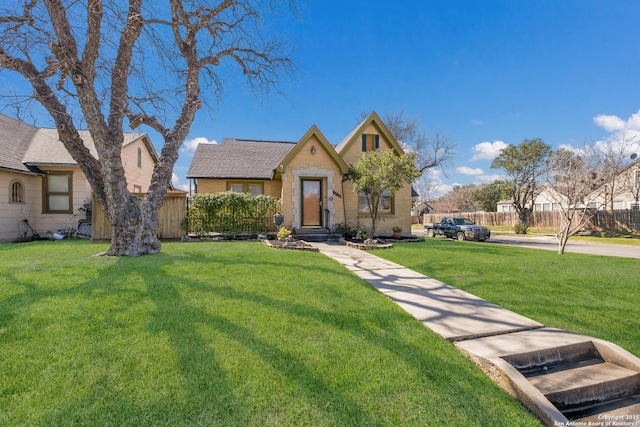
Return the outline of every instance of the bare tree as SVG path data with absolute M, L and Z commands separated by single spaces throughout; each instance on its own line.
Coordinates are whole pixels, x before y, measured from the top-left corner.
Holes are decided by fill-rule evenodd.
M 0 9 L 0 68 L 23 77 L 30 86 L 32 95 L 52 117 L 60 139 L 87 178 L 113 229 L 108 255 L 139 255 L 159 252 L 161 244 L 157 236 L 159 210 L 171 181 L 172 169 L 178 157 L 178 149 L 188 134 L 197 112 L 205 101 L 220 94 L 225 77 L 234 66 L 243 73 L 254 90 L 264 93 L 276 87 L 280 76 L 291 67 L 287 45 L 281 40 L 268 38 L 262 33 L 268 15 L 277 2 L 293 8 L 295 2 L 285 1 L 258 2 L 234 0 L 215 2 L 180 0 L 144 3 L 140 0 L 121 2 L 46 0 L 4 2 Z M 125 118 L 131 130 L 144 125 L 155 131 L 163 138 L 164 144 L 146 196 L 140 199 L 127 190 L 121 155 Z M 89 130 L 98 154 L 97 159 L 85 147 L 77 129 L 84 122 Z M 158 75 L 157 70 L 163 70 L 166 75 Z
M 606 189 L 604 184 L 606 179 L 605 166 L 601 157 L 592 146 L 585 146 L 575 152 L 564 149 L 553 152 L 550 156 L 545 178 L 546 184 L 546 194 L 558 206 L 561 217 L 561 226 L 556 236 L 558 243 L 558 253 L 563 254 L 568 240 L 588 223 L 596 213 L 598 200 L 604 200 Z
M 602 167 L 606 182 L 605 207 L 609 210 L 615 210 L 614 202 L 618 196 L 632 190 L 624 179 L 627 176 L 622 176 L 622 172 L 629 167 L 630 161 L 629 157 L 634 151 L 638 144 L 639 137 L 634 133 L 626 131 L 620 131 L 614 140 L 598 143 L 596 148 L 601 152 Z
M 415 189 L 419 195 L 419 200 L 425 202 L 430 202 L 436 199 L 439 194 L 441 190 L 442 185 L 435 175 L 428 172 L 421 175 L 413 184 Z
M 456 144 L 450 136 L 440 131 L 436 131 L 430 136 L 422 127 L 418 118 L 406 118 L 404 108 L 397 111 L 384 114 L 383 121 L 390 133 L 406 152 L 415 152 L 415 165 L 422 177 L 427 170 L 437 168 L 444 172 L 451 166 L 455 158 Z M 437 181 L 426 178 L 419 183 L 421 197 L 423 201 L 428 201 L 430 196 L 438 189 L 427 187 L 432 183 L 437 186 Z M 367 118 L 370 113 L 362 112 L 361 119 Z
M 384 116 L 383 120 L 388 129 L 395 139 L 407 151 L 416 152 L 416 167 L 420 173 L 424 173 L 427 169 L 438 168 L 445 170 L 450 167 L 455 157 L 455 151 L 456 145 L 450 136 L 440 131 L 436 131 L 430 136 L 421 126 L 417 118 L 407 118 L 403 109 L 397 111 L 388 113 Z

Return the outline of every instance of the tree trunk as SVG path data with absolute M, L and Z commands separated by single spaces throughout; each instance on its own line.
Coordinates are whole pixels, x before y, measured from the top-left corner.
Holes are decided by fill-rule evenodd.
M 558 254 L 562 255 L 565 251 L 566 245 L 568 241 L 570 236 L 570 232 L 568 228 L 564 228 L 565 227 L 571 223 L 566 223 L 564 224 L 563 225 L 563 229 L 557 234 L 556 233 L 556 238 L 558 241 Z
M 157 232 L 159 223 L 158 218 L 158 209 L 152 209 L 147 201 L 138 197 L 131 195 L 128 201 L 117 208 L 117 212 L 111 216 L 112 235 L 110 248 L 106 251 L 104 255 L 111 256 L 135 256 L 160 253 L 161 243 L 158 237 Z

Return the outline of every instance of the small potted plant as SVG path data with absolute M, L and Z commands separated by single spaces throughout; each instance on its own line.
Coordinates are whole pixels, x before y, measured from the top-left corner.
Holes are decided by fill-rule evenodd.
M 401 238 L 402 234 L 402 227 L 396 225 L 395 227 L 394 225 L 392 229 L 393 233 L 393 238 L 397 239 Z
M 284 226 L 281 226 L 276 236 L 277 236 L 278 240 L 284 241 L 285 240 L 290 236 L 292 232 Z

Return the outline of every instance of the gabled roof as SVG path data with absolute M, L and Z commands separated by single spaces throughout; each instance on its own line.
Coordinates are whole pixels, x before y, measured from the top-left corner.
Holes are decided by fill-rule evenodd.
M 44 128 L 38 130 L 31 142 L 23 160 L 25 164 L 37 166 L 52 165 L 57 165 L 74 166 L 78 164 L 71 156 L 62 143 L 58 138 L 57 130 Z M 145 134 L 141 133 L 124 133 L 124 140 L 123 147 L 143 138 L 148 150 L 156 163 L 158 160 L 158 156 Z M 89 131 L 84 130 L 80 130 L 79 133 L 85 145 L 90 151 L 93 156 L 97 158 L 97 152 Z
M 221 144 L 199 144 L 194 155 L 186 178 L 241 179 L 259 179 L 264 180 L 271 179 L 275 169 L 279 168 L 280 163 L 295 146 L 294 142 L 248 140 L 225 138 Z
M 279 169 L 286 169 L 287 165 L 304 146 L 311 137 L 315 136 L 323 148 L 325 150 L 338 166 L 343 174 L 346 174 L 348 170 L 348 166 L 345 162 L 327 140 L 315 124 L 306 133 L 296 145 L 278 165 Z
M 403 150 L 377 114 L 376 112 L 373 112 L 365 119 L 346 137 L 336 146 L 336 151 L 341 155 L 348 150 L 348 149 L 358 138 L 370 124 L 373 124 L 378 130 L 389 142 L 396 152 L 400 154 L 404 153 Z
M 29 174 L 39 174 L 36 169 L 31 168 L 24 164 L 23 159 L 31 141 L 37 133 L 39 129 L 12 118 L 0 113 L 0 170 L 6 170 Z
M 0 169 L 9 170 L 22 173 L 43 174 L 38 170 L 38 166 L 77 166 L 77 162 L 73 159 L 60 140 L 55 129 L 38 128 L 4 115 L 0 114 Z M 157 164 L 158 156 L 146 134 L 126 132 L 124 136 L 123 147 L 142 139 L 148 151 Z M 89 132 L 84 129 L 78 132 L 93 156 L 97 158 L 97 152 Z

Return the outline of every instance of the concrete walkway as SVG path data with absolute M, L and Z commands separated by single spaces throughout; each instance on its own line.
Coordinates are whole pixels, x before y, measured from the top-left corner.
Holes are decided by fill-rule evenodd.
M 342 245 L 315 243 L 319 251 L 332 258 L 368 282 L 403 308 L 426 326 L 447 340 L 457 341 L 512 332 L 541 328 L 542 324 L 488 302 L 471 294 L 450 286 L 395 263 L 379 258 L 371 253 Z
M 617 366 L 624 366 L 630 377 L 640 376 L 640 360 L 629 352 L 611 343 L 590 337 L 545 327 L 537 322 L 407 268 L 376 256 L 372 253 L 339 244 L 313 243 L 320 251 L 340 263 L 383 293 L 427 327 L 444 338 L 455 343 L 456 347 L 478 365 L 499 385 L 535 413 L 547 426 L 571 425 L 565 409 L 561 412 L 547 397 L 554 394 L 540 386 L 541 377 L 536 384 L 524 377 L 518 369 L 525 365 L 534 365 L 538 363 L 543 371 L 565 357 L 569 360 L 579 358 L 585 351 L 607 355 L 602 361 L 604 367 L 612 359 Z M 601 416 L 640 415 L 640 404 L 633 400 L 623 408 L 619 406 L 611 410 L 599 409 L 595 412 L 572 416 L 572 421 L 599 422 Z M 601 385 L 594 385 L 595 393 L 600 393 Z M 640 387 L 637 377 L 631 388 Z M 634 426 L 640 426 L 639 418 L 634 420 Z M 570 388 L 566 393 L 577 394 Z

